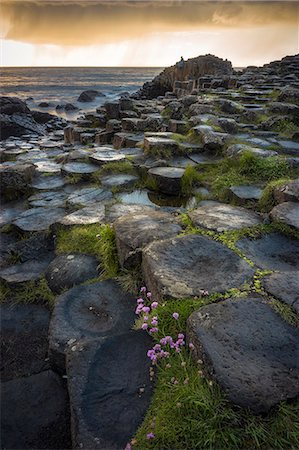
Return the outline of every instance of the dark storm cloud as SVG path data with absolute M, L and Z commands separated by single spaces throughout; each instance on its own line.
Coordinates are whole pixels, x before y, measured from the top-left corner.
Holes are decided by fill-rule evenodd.
M 265 26 L 276 23 L 293 24 L 298 22 L 299 3 L 295 2 L 265 2 L 183 1 L 94 1 L 90 0 L 84 1 L 63 0 L 59 1 L 34 1 L 2 0 L 1 8 L 2 20 L 2 33 L 5 39 L 41 44 L 74 45 L 72 46 L 109 43 L 137 38 L 153 32 L 176 31 L 180 29 L 191 30 L 199 30 L 203 28 L 237 28 L 257 26 Z

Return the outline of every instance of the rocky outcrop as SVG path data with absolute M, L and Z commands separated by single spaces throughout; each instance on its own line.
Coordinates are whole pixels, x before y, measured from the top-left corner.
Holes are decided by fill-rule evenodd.
M 183 61 L 183 60 L 170 67 L 165 69 L 151 82 L 145 83 L 137 95 L 141 98 L 154 98 L 164 94 L 168 91 L 173 91 L 174 88 L 184 87 L 179 83 L 187 83 L 190 93 L 198 84 L 198 79 L 206 75 L 220 76 L 232 74 L 232 65 L 229 61 L 210 55 L 205 55 Z
M 29 114 L 30 110 L 27 106 L 25 102 L 16 97 L 10 97 L 2 96 L 4 97 L 0 97 L 0 113 L 3 114 L 11 115 L 15 113 L 22 113 Z
M 96 99 L 95 98 L 100 96 L 102 97 L 106 96 L 104 94 L 96 90 L 85 90 L 87 91 L 83 91 L 78 98 L 78 102 L 91 102 Z

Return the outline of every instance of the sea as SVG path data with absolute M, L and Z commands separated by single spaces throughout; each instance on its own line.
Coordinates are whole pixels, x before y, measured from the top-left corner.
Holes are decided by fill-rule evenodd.
M 26 101 L 29 108 L 46 112 L 67 118 L 76 118 L 83 112 L 94 111 L 106 101 L 116 100 L 125 92 L 132 93 L 138 90 L 146 81 L 150 81 L 164 69 L 162 68 L 122 68 L 86 67 L 82 68 L 78 67 L 54 67 L 8 68 L 1 68 L 0 77 L 1 95 L 16 96 Z M 81 92 L 88 89 L 97 90 L 105 94 L 105 97 L 97 97 L 94 102 L 82 103 L 78 102 L 77 100 Z M 57 111 L 55 106 L 70 103 L 80 108 L 77 112 L 71 112 Z M 47 102 L 50 106 L 46 108 L 39 107 L 40 102 Z

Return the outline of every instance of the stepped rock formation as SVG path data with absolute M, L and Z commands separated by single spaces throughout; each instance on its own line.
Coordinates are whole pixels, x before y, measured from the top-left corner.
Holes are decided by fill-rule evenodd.
M 231 75 L 233 71 L 231 62 L 228 61 L 209 54 L 210 55 L 199 56 L 195 58 L 191 58 L 186 61 L 181 61 L 172 66 L 165 69 L 152 81 L 144 84 L 138 94 L 142 98 L 154 98 L 164 94 L 168 91 L 173 91 L 175 87 L 179 88 L 181 83 L 187 84 L 190 91 L 195 87 L 197 87 L 198 79 L 207 75 L 213 75 L 214 77 L 227 75 Z

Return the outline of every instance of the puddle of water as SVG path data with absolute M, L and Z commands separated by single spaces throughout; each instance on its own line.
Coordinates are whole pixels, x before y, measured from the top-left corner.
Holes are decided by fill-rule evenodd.
M 183 197 L 171 196 L 153 192 L 150 192 L 146 190 L 137 190 L 130 193 L 122 193 L 118 194 L 118 197 L 122 203 L 129 204 L 139 204 L 148 206 L 161 207 L 191 208 L 193 205 L 195 199 L 192 197 Z

